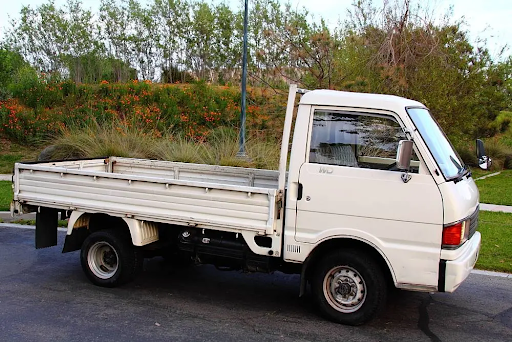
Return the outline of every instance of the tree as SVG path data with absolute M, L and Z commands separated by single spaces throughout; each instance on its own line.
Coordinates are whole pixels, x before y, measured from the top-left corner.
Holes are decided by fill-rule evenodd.
M 487 50 L 482 46 L 475 47 L 470 43 L 466 31 L 462 30 L 463 22 L 450 22 L 448 14 L 444 19 L 438 20 L 421 4 L 412 7 L 410 0 L 397 0 L 391 3 L 386 2 L 380 10 L 372 6 L 371 1 L 360 0 L 354 2 L 350 18 L 346 25 L 347 29 L 341 32 L 343 39 L 337 58 L 343 77 L 336 82 L 336 87 L 380 93 L 389 93 L 416 99 L 426 104 L 451 138 L 462 139 L 490 133 L 488 128 L 501 109 L 506 108 L 507 103 L 502 84 L 505 84 L 508 76 L 494 65 Z M 489 82 L 498 77 L 498 82 Z
M 65 39 L 67 46 L 67 53 L 61 57 L 71 78 L 77 83 L 96 82 L 100 78 L 103 72 L 103 54 L 105 47 L 99 38 L 99 29 L 93 16 L 90 10 L 83 10 L 81 1 L 73 0 L 68 0 L 65 9 L 65 22 L 67 27 L 67 31 Z
M 196 73 L 197 78 L 202 79 L 208 79 L 209 81 L 213 81 L 213 45 L 215 34 L 215 19 L 213 11 L 205 1 L 201 1 L 194 4 L 192 8 L 192 20 L 190 30 L 187 39 L 187 46 L 186 50 L 188 55 L 187 62 L 187 66 Z
M 241 16 L 237 16 L 226 4 L 222 3 L 213 8 L 214 22 L 214 40 L 212 46 L 212 66 L 219 79 L 233 78 L 235 68 L 240 67 L 241 63 L 242 47 L 242 40 L 241 38 L 243 33 L 240 29 L 242 25 Z
M 132 65 L 136 65 L 141 79 L 148 80 L 155 80 L 155 68 L 158 63 L 160 51 L 156 49 L 159 41 L 158 36 L 155 14 L 151 8 L 142 8 L 138 2 L 134 0 L 128 0 L 128 22 L 129 22 L 127 39 L 131 50 L 131 56 L 130 60 Z
M 19 53 L 13 51 L 7 46 L 0 46 L 0 101 L 7 99 L 10 95 L 10 86 L 14 81 L 16 75 L 22 67 L 28 67 L 28 64 Z
M 69 28 L 65 19 L 65 15 L 64 11 L 55 7 L 54 0 L 50 0 L 49 2 L 33 9 L 29 6 L 23 6 L 20 13 L 21 17 L 18 22 L 12 22 L 12 28 L 8 33 L 9 36 L 8 41 L 33 65 L 42 71 L 47 72 L 61 72 L 63 69 L 63 62 L 62 58 L 69 50 L 66 39 Z
M 130 48 L 128 38 L 129 16 L 125 1 L 118 6 L 115 0 L 101 0 L 99 20 L 102 28 L 101 33 L 101 38 L 105 43 L 108 58 L 113 61 L 114 79 L 119 82 L 124 82 L 130 79 Z
M 154 13 L 158 32 L 158 39 L 157 46 L 160 51 L 161 60 L 160 63 L 160 68 L 162 72 L 164 82 L 185 81 L 180 76 L 180 69 L 184 68 L 185 60 L 184 54 L 185 52 L 185 37 L 190 25 L 190 17 L 189 19 L 190 6 L 188 2 L 184 0 L 155 0 L 152 6 L 152 13 Z

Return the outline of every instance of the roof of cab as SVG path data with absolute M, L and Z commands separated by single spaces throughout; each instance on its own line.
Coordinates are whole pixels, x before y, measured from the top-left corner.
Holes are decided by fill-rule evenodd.
M 407 107 L 425 107 L 422 103 L 393 95 L 374 94 L 327 90 L 314 90 L 308 92 L 303 95 L 300 101 L 301 104 L 314 105 L 346 107 L 362 108 L 381 109 L 395 111 L 402 110 Z

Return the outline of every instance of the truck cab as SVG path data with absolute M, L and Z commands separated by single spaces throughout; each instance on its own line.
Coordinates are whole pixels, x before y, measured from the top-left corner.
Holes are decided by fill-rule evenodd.
M 373 277 L 366 271 L 359 271 L 355 265 L 365 263 L 368 258 L 377 260 L 378 267 L 397 288 L 413 290 L 453 292 L 467 276 L 477 260 L 481 237 L 478 231 L 479 193 L 471 174 L 425 106 L 418 102 L 390 95 L 363 94 L 325 90 L 314 90 L 303 95 L 298 106 L 287 184 L 284 260 L 290 262 L 326 264 L 316 258 L 331 258 L 344 249 L 356 254 L 356 262 L 352 265 L 333 267 L 320 275 L 306 274 L 307 279 L 323 283 L 317 286 L 317 296 L 324 296 L 329 305 L 323 310 L 326 315 L 335 319 L 340 314 L 350 314 L 366 300 L 370 281 L 365 281 L 365 286 L 359 286 L 360 280 Z M 398 168 L 396 156 L 401 141 L 411 141 L 413 146 L 409 169 Z M 335 250 L 330 254 L 325 255 L 326 250 Z

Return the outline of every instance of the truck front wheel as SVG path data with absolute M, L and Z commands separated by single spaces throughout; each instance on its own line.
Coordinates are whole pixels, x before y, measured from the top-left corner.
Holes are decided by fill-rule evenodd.
M 321 313 L 329 319 L 336 322 L 351 325 L 360 325 L 372 319 L 385 305 L 387 290 L 385 278 L 379 265 L 371 258 L 356 250 L 343 250 L 330 252 L 316 264 L 311 283 L 313 295 Z
M 84 272 L 91 282 L 98 286 L 107 287 L 115 287 L 126 283 L 132 280 L 141 269 L 143 260 L 142 253 L 133 245 L 129 237 L 122 230 L 101 230 L 93 233 L 87 237 L 82 246 L 81 253 L 81 264 Z

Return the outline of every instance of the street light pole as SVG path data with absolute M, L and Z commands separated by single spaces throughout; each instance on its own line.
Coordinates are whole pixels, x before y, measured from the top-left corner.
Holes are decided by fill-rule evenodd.
M 239 146 L 239 150 L 237 156 L 241 158 L 246 158 L 247 156 L 245 147 L 246 139 L 245 135 L 246 131 L 245 127 L 246 125 L 246 89 L 247 67 L 247 43 L 248 9 L 248 0 L 245 0 L 244 21 L 243 48 L 242 73 L 241 106 L 240 127 Z

